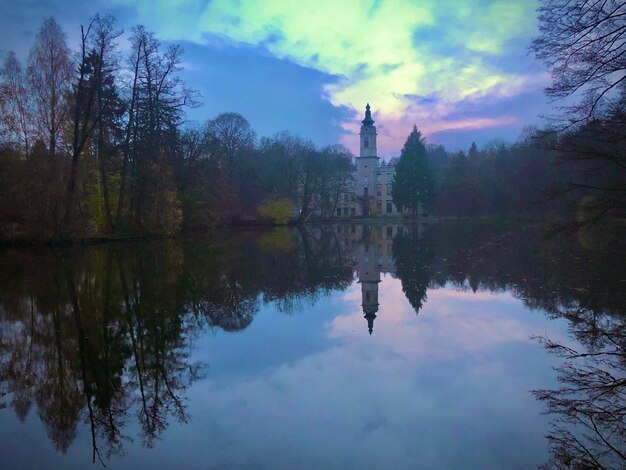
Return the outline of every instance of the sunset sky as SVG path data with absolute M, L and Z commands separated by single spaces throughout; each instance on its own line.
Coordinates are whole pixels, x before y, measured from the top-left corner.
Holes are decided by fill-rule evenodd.
M 314 2 L 254 0 L 225 1 L 159 0 L 98 0 L 90 3 L 74 0 L 22 1 L 0 0 L 3 14 L 0 18 L 0 57 L 13 48 L 23 60 L 43 19 L 53 14 L 67 32 L 69 47 L 76 47 L 80 25 L 96 12 L 114 14 L 127 34 L 133 24 L 143 24 L 164 41 L 180 42 L 186 50 L 183 76 L 189 85 L 202 93 L 203 106 L 188 113 L 191 120 L 202 121 L 225 111 L 237 111 L 246 116 L 259 135 L 270 135 L 282 129 L 292 130 L 321 144 L 343 143 L 356 152 L 358 126 L 366 101 L 371 103 L 379 134 L 379 155 L 397 155 L 414 122 L 430 142 L 443 144 L 451 150 L 468 147 L 475 140 L 480 146 L 495 138 L 515 140 L 525 125 L 541 123 L 539 116 L 550 111 L 542 90 L 550 80 L 545 68 L 527 53 L 527 46 L 536 33 L 536 0 L 318 0 Z

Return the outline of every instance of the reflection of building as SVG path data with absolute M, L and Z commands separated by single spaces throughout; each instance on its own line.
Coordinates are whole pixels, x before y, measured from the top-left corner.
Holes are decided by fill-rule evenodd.
M 335 229 L 346 258 L 351 259 L 355 264 L 358 280 L 361 285 L 362 305 L 364 317 L 367 321 L 370 334 L 373 330 L 373 325 L 379 309 L 378 294 L 378 285 L 381 281 L 381 274 L 395 274 L 395 265 L 393 255 L 393 238 L 409 228 L 400 224 L 375 225 L 337 224 Z
M 359 247 L 359 253 L 357 267 L 357 272 L 361 286 L 362 300 L 362 306 L 365 318 L 367 319 L 369 333 L 371 334 L 373 330 L 373 323 L 379 308 L 378 297 L 378 285 L 380 282 L 380 272 L 378 264 L 378 254 L 375 244 L 370 244 L 367 238 Z
M 383 312 L 384 308 L 379 305 L 379 285 L 381 278 L 389 274 L 396 278 L 398 272 L 395 256 L 407 256 L 407 252 L 394 252 L 394 240 L 402 242 L 398 245 L 404 249 L 409 248 L 410 253 L 419 253 L 420 246 L 413 246 L 421 237 L 429 224 L 404 223 L 396 221 L 382 219 L 371 223 L 336 223 L 332 225 L 332 240 L 336 242 L 337 249 L 332 249 L 332 262 L 355 271 L 361 290 L 361 305 L 371 335 L 375 319 L 380 316 L 379 309 Z M 317 226 L 318 230 L 313 230 L 320 243 L 324 232 L 323 226 Z M 400 257 L 404 260 L 404 279 L 400 278 L 401 282 L 406 282 L 406 259 Z M 414 274 L 410 267 L 409 277 Z M 402 235 L 399 241 L 395 238 Z M 334 246 L 331 242 L 327 246 Z
M 390 159 L 389 163 L 381 162 L 377 154 L 377 134 L 371 114 L 370 107 L 368 102 L 360 131 L 360 153 L 356 161 L 356 169 L 353 174 L 351 183 L 342 194 L 339 199 L 335 215 L 339 217 L 368 216 L 397 216 L 402 214 L 393 203 L 391 193 L 392 182 L 395 174 L 395 165 L 397 158 Z

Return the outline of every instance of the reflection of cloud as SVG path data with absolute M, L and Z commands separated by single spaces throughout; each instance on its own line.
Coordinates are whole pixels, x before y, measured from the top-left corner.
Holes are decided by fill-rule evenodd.
M 363 338 L 364 321 L 360 305 L 355 303 L 355 293 L 348 291 L 344 297 L 350 301 L 351 314 L 336 317 L 331 324 L 329 335 L 334 338 L 356 343 L 371 350 L 372 346 L 380 346 L 393 344 L 394 353 L 407 360 L 426 359 L 430 361 L 449 360 L 466 354 L 487 351 L 505 344 L 526 342 L 534 332 L 520 320 L 513 319 L 505 315 L 494 315 L 494 307 L 505 307 L 520 302 L 508 294 L 492 294 L 484 292 L 474 293 L 449 289 L 428 290 L 426 303 L 417 316 L 406 300 L 400 282 L 381 282 L 379 290 L 379 299 L 380 307 L 374 329 L 374 345 L 368 340 Z
M 542 461 L 544 449 L 539 409 L 527 391 L 544 369 L 550 374 L 548 365 L 529 361 L 533 354 L 543 354 L 539 346 L 527 340 L 533 331 L 527 312 L 520 303 L 506 294 L 476 296 L 470 303 L 468 293 L 447 290 L 429 291 L 429 299 L 417 318 L 403 295 L 400 280 L 388 277 L 380 283 L 380 313 L 373 336 L 368 336 L 360 305 L 360 285 L 354 284 L 341 298 L 345 303 L 346 313 L 337 317 L 327 325 L 331 341 L 318 350 L 289 363 L 254 373 L 217 377 L 196 386 L 195 393 L 208 398 L 195 414 L 209 414 L 220 436 L 216 439 L 206 439 L 205 454 L 217 459 L 216 466 L 279 468 L 412 468 L 487 468 L 530 468 Z M 525 348 L 515 359 L 503 359 L 509 349 L 515 346 Z M 528 448 L 528 435 L 537 436 L 537 448 Z
M 502 67 L 502 58 L 513 54 L 523 59 L 525 52 L 523 44 L 535 33 L 535 0 L 392 0 L 323 0 L 308 2 L 247 0 L 243 2 L 216 0 L 207 3 L 188 1 L 109 0 L 135 6 L 141 19 L 167 39 L 184 39 L 201 43 L 226 40 L 233 43 L 259 45 L 275 56 L 335 76 L 335 81 L 324 88 L 324 95 L 334 106 L 345 106 L 354 111 L 354 118 L 360 117 L 365 100 L 372 102 L 388 129 L 388 139 L 381 139 L 381 153 L 399 148 L 414 122 L 429 134 L 445 130 L 496 127 L 513 123 L 513 116 L 471 117 L 455 117 L 455 103 L 468 99 L 497 99 L 537 88 L 534 74 Z

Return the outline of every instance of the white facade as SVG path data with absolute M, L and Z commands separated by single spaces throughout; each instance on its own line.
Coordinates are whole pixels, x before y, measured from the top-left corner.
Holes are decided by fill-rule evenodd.
M 377 154 L 377 133 L 368 103 L 366 107 L 365 117 L 362 123 L 360 131 L 360 150 L 359 155 L 356 159 L 356 168 L 351 186 L 340 196 L 335 213 L 335 217 L 345 218 L 361 216 L 398 216 L 402 215 L 393 203 L 391 193 L 391 186 L 395 173 L 396 158 L 391 159 L 389 163 L 381 162 Z

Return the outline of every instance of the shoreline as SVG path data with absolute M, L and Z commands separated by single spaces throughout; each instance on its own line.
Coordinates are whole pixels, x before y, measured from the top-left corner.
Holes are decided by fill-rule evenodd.
M 205 229 L 183 230 L 174 234 L 159 234 L 98 236 L 77 238 L 62 238 L 58 237 L 46 238 L 25 237 L 5 238 L 0 237 L 0 248 L 47 246 L 56 247 L 89 246 L 112 243 L 126 243 L 181 238 L 202 234 L 207 235 L 217 230 L 227 230 L 231 229 L 244 230 L 265 230 L 283 227 L 294 227 L 312 225 L 347 224 L 381 224 L 402 222 L 407 223 L 434 223 L 448 221 L 471 220 L 536 220 L 532 217 L 512 217 L 492 216 L 464 217 L 457 216 L 427 217 L 384 216 L 382 217 L 355 217 L 323 219 L 311 219 L 305 222 L 291 221 L 285 224 L 277 224 L 263 220 L 254 221 L 246 220 L 232 221 Z

